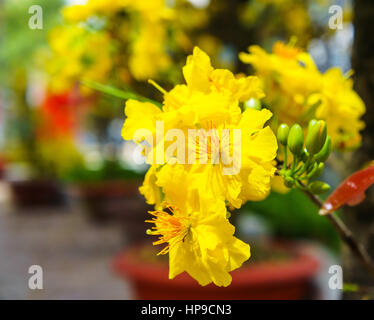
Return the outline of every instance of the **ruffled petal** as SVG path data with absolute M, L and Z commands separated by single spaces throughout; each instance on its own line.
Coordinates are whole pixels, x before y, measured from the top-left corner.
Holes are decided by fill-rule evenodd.
M 193 55 L 188 56 L 186 65 L 183 68 L 183 74 L 188 86 L 191 90 L 195 90 L 204 92 L 208 92 L 210 89 L 210 85 L 209 76 L 213 69 L 211 65 L 210 59 L 207 54 L 197 47 L 195 47 L 193 51 Z
M 247 109 L 242 113 L 241 118 L 238 127 L 251 133 L 256 131 L 262 129 L 264 125 L 272 116 L 272 114 L 270 110 L 266 109 L 259 110 L 251 109 Z
M 237 78 L 228 70 L 224 69 L 216 69 L 211 73 L 210 78 L 212 82 L 214 87 L 218 90 L 227 94 L 240 101 L 245 101 L 251 98 L 261 99 L 265 96 L 264 92 L 263 92 L 259 78 L 253 76 Z
M 151 103 L 147 102 L 142 102 L 135 100 L 129 100 L 126 102 L 125 111 L 126 119 L 123 126 L 121 133 L 122 137 L 126 140 L 133 140 L 135 132 L 140 129 L 145 129 L 149 130 L 152 134 L 155 132 L 156 124 L 156 120 L 161 116 L 162 112 L 158 107 Z

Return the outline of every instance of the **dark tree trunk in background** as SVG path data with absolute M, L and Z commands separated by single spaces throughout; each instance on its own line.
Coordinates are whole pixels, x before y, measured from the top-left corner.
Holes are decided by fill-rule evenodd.
M 355 72 L 355 89 L 365 102 L 367 109 L 366 114 L 363 118 L 366 124 L 366 128 L 363 132 L 363 144 L 361 148 L 356 151 L 351 169 L 358 169 L 366 162 L 374 159 L 374 38 L 373 34 L 374 28 L 374 0 L 356 0 L 354 3 L 354 29 L 355 35 L 353 48 L 352 65 Z M 367 193 L 367 199 L 360 205 L 351 209 L 347 210 L 344 217 L 347 223 L 356 235 L 368 249 L 372 259 L 374 256 L 374 186 Z M 364 286 L 374 285 L 374 280 L 345 247 L 344 250 L 344 282 L 353 282 Z M 347 293 L 345 298 L 362 298 L 364 293 L 349 294 Z M 371 290 L 370 298 L 374 300 L 373 290 Z

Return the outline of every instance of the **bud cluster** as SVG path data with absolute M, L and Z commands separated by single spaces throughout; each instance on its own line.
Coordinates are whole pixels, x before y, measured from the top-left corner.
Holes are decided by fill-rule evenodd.
M 302 128 L 299 124 L 295 124 L 290 128 L 285 124 L 279 125 L 277 136 L 279 144 L 283 146 L 284 150 L 284 157 L 283 166 L 279 173 L 283 177 L 285 185 L 290 188 L 295 186 L 302 189 L 307 189 L 314 194 L 321 194 L 329 191 L 330 187 L 327 183 L 315 180 L 322 174 L 324 167 L 324 163 L 329 157 L 331 150 L 331 138 L 327 134 L 327 130 L 326 123 L 322 120 L 310 120 L 305 140 L 304 139 L 304 133 Z M 292 162 L 288 165 L 287 156 L 288 149 L 292 154 L 293 158 Z

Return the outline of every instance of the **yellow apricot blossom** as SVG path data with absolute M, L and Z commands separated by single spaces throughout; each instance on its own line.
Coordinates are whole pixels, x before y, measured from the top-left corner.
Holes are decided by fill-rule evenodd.
M 365 104 L 353 89 L 352 81 L 337 68 L 332 68 L 323 74 L 319 71 L 310 55 L 299 48 L 295 47 L 293 43 L 286 44 L 278 42 L 273 45 L 272 53 L 268 53 L 258 46 L 249 46 L 249 53 L 240 53 L 239 58 L 245 63 L 251 64 L 255 69 L 257 74 L 262 80 L 266 96 L 265 101 L 275 114 L 274 118 L 283 123 L 291 124 L 298 122 L 305 128 L 310 120 L 314 118 L 325 120 L 328 128 L 328 133 L 331 137 L 335 148 L 345 149 L 359 146 L 361 138 L 360 133 L 364 126 L 360 118 L 365 112 Z M 273 123 L 273 127 L 277 127 L 277 123 Z
M 318 99 L 320 102 L 316 110 L 316 117 L 320 119 L 324 119 L 328 125 L 329 133 L 332 139 L 338 148 L 343 149 L 351 147 L 357 147 L 361 141 L 361 136 L 359 133 L 365 126 L 364 122 L 359 119 L 365 112 L 365 104 L 359 96 L 353 89 L 353 81 L 343 74 L 339 68 L 331 68 L 323 75 L 322 82 L 322 88 L 321 93 L 310 94 L 310 101 Z
M 169 254 L 169 274 L 170 280 L 185 271 L 202 285 L 206 285 L 212 282 L 218 286 L 228 286 L 232 280 L 229 272 L 241 266 L 250 256 L 250 249 L 248 245 L 234 237 L 235 228 L 228 222 L 226 205 L 238 208 L 247 200 L 263 200 L 270 191 L 271 180 L 275 171 L 274 160 L 277 150 L 277 141 L 271 129 L 266 124 L 273 114 L 268 110 L 244 109 L 243 103 L 250 98 L 260 99 L 264 96 L 259 79 L 255 77 L 236 77 L 228 70 L 214 69 L 207 54 L 196 47 L 188 58 L 183 71 L 186 84 L 177 85 L 168 93 L 153 81 L 149 81 L 164 94 L 164 100 L 161 107 L 149 102 L 128 100 L 125 109 L 126 118 L 122 131 L 123 138 L 147 145 L 144 150 L 147 162 L 151 164 L 140 190 L 149 204 L 153 204 L 156 210 L 149 213 L 154 217 L 146 221 L 155 225 L 146 233 L 160 237 L 153 244 L 166 244 L 159 254 Z M 167 138 L 168 132 L 176 128 L 181 136 L 176 135 L 177 141 Z M 163 136 L 158 137 L 161 123 Z M 176 143 L 179 148 L 168 150 Z M 189 158 L 179 156 L 179 152 Z
M 129 68 L 135 78 L 141 80 L 147 79 L 155 76 L 159 70 L 165 70 L 170 66 L 171 62 L 169 57 L 165 51 L 166 30 L 159 22 L 143 22 L 136 40 L 132 46 L 132 52 L 129 61 Z
M 80 79 L 87 79 L 101 82 L 105 80 L 112 67 L 112 56 L 113 50 L 109 35 L 104 32 L 93 32 L 85 30 L 82 26 L 69 25 L 56 27 L 52 29 L 49 35 L 50 55 L 46 62 L 46 68 L 50 76 L 50 82 L 51 90 L 58 92 L 66 91 L 76 84 Z M 102 50 L 95 50 L 100 47 Z
M 188 57 L 183 71 L 187 84 L 177 86 L 169 92 L 164 92 L 164 102 L 161 109 L 151 103 L 130 100 L 126 103 L 125 112 L 127 117 L 123 127 L 122 134 L 123 138 L 128 140 L 133 139 L 139 142 L 145 139 L 142 135 L 134 137 L 136 131 L 146 129 L 152 133 L 151 143 L 154 153 L 148 152 L 148 161 L 155 166 L 154 158 L 158 147 L 162 147 L 166 150 L 173 143 L 164 139 L 157 142 L 155 138 L 157 121 L 163 121 L 165 133 L 170 129 L 181 129 L 189 139 L 188 131 L 192 129 L 205 141 L 205 147 L 208 163 L 202 163 L 197 158 L 197 163 L 193 164 L 185 158 L 183 163 L 186 170 L 194 177 L 192 184 L 202 193 L 209 193 L 218 199 L 225 200 L 232 206 L 238 208 L 247 200 L 263 200 L 270 191 L 270 180 L 275 171 L 273 161 L 276 155 L 277 143 L 275 136 L 270 128 L 263 125 L 273 116 L 268 109 L 258 110 L 248 109 L 242 112 L 240 103 L 250 98 L 260 98 L 264 95 L 261 89 L 259 80 L 255 77 L 237 78 L 228 70 L 215 69 L 211 66 L 209 57 L 199 48 L 195 48 L 192 56 Z M 152 180 L 146 179 L 142 189 L 149 203 L 157 205 L 157 191 L 155 185 L 149 185 Z M 199 147 L 189 141 L 183 141 L 185 148 L 185 154 L 198 158 L 204 141 L 200 141 Z M 168 166 L 169 159 L 165 158 L 165 166 Z M 153 174 L 157 177 L 154 167 L 152 167 Z
M 113 0 L 109 1 L 103 0 L 89 0 L 83 4 L 77 4 L 69 6 L 64 7 L 62 11 L 64 18 L 69 22 L 77 22 L 82 21 L 93 15 L 103 15 L 115 12 L 124 7 L 129 1 L 127 0 Z
M 110 1 L 100 0 L 89 0 L 87 3 L 68 6 L 63 9 L 63 14 L 67 22 L 77 23 L 88 20 L 88 18 L 97 16 L 101 18 L 105 18 L 109 21 L 118 13 L 123 11 L 127 13 L 128 17 L 128 21 L 121 26 L 116 27 L 118 32 L 123 35 L 121 39 L 126 44 L 129 49 L 127 61 L 130 72 L 135 79 L 140 80 L 145 80 L 151 77 L 156 77 L 158 73 L 164 71 L 169 68 L 171 63 L 167 50 L 167 21 L 174 18 L 174 12 L 167 4 L 165 0 L 144 0 L 140 1 L 122 0 L 114 0 Z M 125 27 L 125 31 L 120 30 Z
M 248 109 L 240 115 L 239 123 L 234 124 L 230 124 L 218 130 L 213 130 L 213 136 L 206 140 L 211 143 L 203 149 L 207 151 L 208 159 L 217 159 L 204 164 L 195 164 L 190 170 L 195 176 L 194 182 L 196 186 L 203 193 L 211 193 L 214 197 L 224 199 L 232 206 L 236 208 L 240 208 L 242 204 L 249 200 L 254 201 L 262 200 L 267 196 L 270 191 L 270 183 L 275 171 L 273 161 L 276 156 L 277 148 L 277 141 L 270 127 L 263 128 L 266 121 L 270 119 L 272 115 L 270 111 L 266 109 L 260 110 Z M 240 134 L 240 139 L 235 139 L 235 130 L 239 130 Z M 190 148 L 200 156 L 198 148 Z
M 234 237 L 235 228 L 231 225 L 226 217 L 226 208 L 224 202 L 197 193 L 195 189 L 191 188 L 189 182 L 192 177 L 179 165 L 168 167 L 163 167 L 160 171 L 159 183 L 163 186 L 167 199 L 163 205 L 167 208 L 149 212 L 155 217 L 146 221 L 155 225 L 150 229 L 148 229 L 147 234 L 159 236 L 158 240 L 153 245 L 166 244 L 159 254 L 169 254 L 169 278 L 173 279 L 182 272 L 186 272 L 204 286 L 212 282 L 218 286 L 228 286 L 232 279 L 229 272 L 240 267 L 250 256 L 250 249 L 249 245 Z

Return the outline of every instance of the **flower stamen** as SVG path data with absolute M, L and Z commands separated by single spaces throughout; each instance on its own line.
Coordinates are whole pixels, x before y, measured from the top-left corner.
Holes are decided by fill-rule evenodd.
M 189 229 L 188 219 L 185 217 L 180 215 L 179 211 L 176 208 L 170 207 L 167 208 L 171 211 L 171 214 L 167 212 L 159 210 L 160 211 L 149 211 L 149 213 L 155 217 L 150 220 L 147 220 L 144 222 L 153 223 L 155 226 L 147 230 L 147 234 L 152 235 L 158 235 L 160 236 L 157 241 L 153 242 L 153 245 L 157 245 L 167 243 L 166 247 L 165 247 L 156 255 L 166 254 L 169 252 L 170 248 L 180 242 L 183 242 L 188 233 Z

